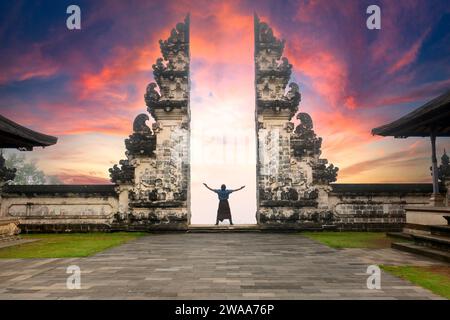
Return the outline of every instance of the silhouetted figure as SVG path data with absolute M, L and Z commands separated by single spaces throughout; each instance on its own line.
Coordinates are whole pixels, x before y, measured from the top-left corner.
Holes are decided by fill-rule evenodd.
M 221 222 L 225 219 L 229 219 L 230 223 L 230 225 L 233 225 L 230 208 L 228 200 L 229 196 L 232 192 L 238 191 L 244 188 L 246 186 L 243 186 L 239 188 L 234 190 L 228 189 L 226 189 L 226 185 L 224 184 L 221 185 L 221 189 L 213 189 L 209 187 L 206 183 L 204 183 L 205 187 L 214 192 L 218 194 L 219 201 L 219 205 L 218 207 L 216 223 L 215 225 L 218 225 L 220 220 Z

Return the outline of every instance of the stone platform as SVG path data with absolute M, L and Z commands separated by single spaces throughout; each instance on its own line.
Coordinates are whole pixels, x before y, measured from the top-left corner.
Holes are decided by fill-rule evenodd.
M 198 225 L 190 225 L 187 232 L 192 233 L 202 233 L 233 232 L 231 233 L 238 232 L 260 232 L 261 230 L 260 226 L 255 224 L 249 224 L 227 225 L 212 225 L 200 224 Z
M 297 234 L 244 233 L 198 233 L 152 234 L 88 258 L 56 259 L 20 259 L 0 260 L 0 299 L 439 299 L 439 297 L 426 290 L 384 272 L 381 278 L 381 290 L 369 290 L 366 285 L 368 264 L 408 264 L 435 265 L 435 262 L 391 249 L 374 250 L 358 249 L 335 250 Z M 81 290 L 66 289 L 67 268 L 72 264 L 81 268 Z

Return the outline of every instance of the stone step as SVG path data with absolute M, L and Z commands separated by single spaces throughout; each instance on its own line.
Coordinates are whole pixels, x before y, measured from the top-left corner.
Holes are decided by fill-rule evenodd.
M 445 251 L 440 250 L 414 244 L 408 243 L 392 243 L 391 247 L 395 249 L 403 251 L 420 255 L 434 259 L 446 262 L 450 262 L 450 253 Z
M 388 232 L 385 234 L 389 237 L 398 239 L 409 240 L 413 240 L 411 234 L 403 232 Z
M 428 247 L 437 248 L 437 249 L 449 251 L 450 249 L 450 237 L 434 235 L 427 235 L 413 234 L 410 236 L 414 239 L 415 244 Z
M 435 235 L 444 236 L 450 237 L 450 226 L 444 225 L 440 226 L 431 226 L 430 228 L 431 234 Z
M 261 230 L 259 225 L 217 225 L 219 226 L 213 225 L 190 225 L 187 232 L 194 233 L 207 233 L 234 232 L 260 232 Z

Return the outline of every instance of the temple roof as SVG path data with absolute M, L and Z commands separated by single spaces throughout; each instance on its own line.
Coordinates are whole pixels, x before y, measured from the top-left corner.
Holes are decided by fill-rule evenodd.
M 32 150 L 34 146 L 35 147 L 44 147 L 56 144 L 57 138 L 52 136 L 46 135 L 32 130 L 22 126 L 0 115 L 0 148 L 16 148 L 28 150 Z
M 397 120 L 391 123 L 372 129 L 372 135 L 388 136 L 392 136 L 400 138 L 411 137 L 422 137 L 429 136 L 433 131 L 436 136 L 450 136 L 450 89 L 447 92 L 437 97 L 420 107 Z

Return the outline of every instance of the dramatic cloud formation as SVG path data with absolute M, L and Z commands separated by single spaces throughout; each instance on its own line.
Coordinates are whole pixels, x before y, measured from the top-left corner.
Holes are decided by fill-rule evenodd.
M 215 185 L 225 182 L 234 188 L 245 183 L 248 187 L 233 199 L 234 210 L 243 213 L 241 222 L 253 222 L 255 209 L 254 67 L 253 62 L 253 12 L 257 13 L 272 26 L 276 35 L 286 39 L 285 54 L 293 65 L 293 80 L 300 84 L 302 95 L 301 109 L 312 114 L 316 132 L 323 137 L 323 156 L 341 168 L 339 182 L 400 182 L 429 181 L 429 144 L 427 139 L 398 140 L 371 136 L 372 128 L 396 119 L 450 87 L 450 10 L 447 1 L 371 1 L 290 0 L 192 1 L 187 0 L 159 1 L 77 1 L 82 11 L 82 30 L 70 31 L 65 27 L 66 9 L 72 2 L 65 1 L 24 1 L 2 2 L 0 6 L 0 113 L 26 126 L 59 137 L 58 145 L 28 154 L 48 174 L 56 175 L 66 183 L 108 183 L 108 168 L 122 158 L 124 150 L 123 140 L 130 132 L 134 116 L 146 110 L 143 98 L 146 85 L 153 80 L 151 66 L 160 55 L 158 40 L 168 36 L 172 27 L 190 11 L 191 18 L 192 197 L 195 221 L 206 221 L 216 200 L 202 188 L 202 181 Z M 377 3 L 382 9 L 382 30 L 366 29 L 366 7 Z M 438 152 L 450 147 L 449 139 L 439 139 Z

